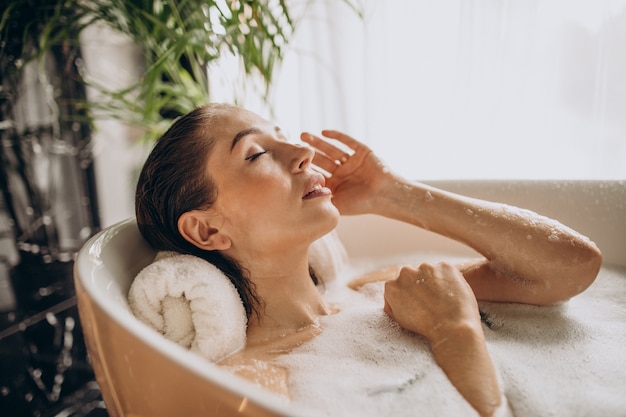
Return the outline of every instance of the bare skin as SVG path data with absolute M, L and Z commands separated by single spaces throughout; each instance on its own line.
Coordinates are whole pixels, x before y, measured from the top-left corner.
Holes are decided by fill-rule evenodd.
M 385 311 L 402 326 L 426 337 L 430 342 L 436 361 L 459 391 L 480 415 L 487 416 L 506 405 L 487 351 L 476 302 L 480 300 L 549 304 L 565 300 L 587 288 L 595 278 L 601 264 L 601 254 L 592 242 L 575 232 L 551 220 L 509 206 L 472 199 L 402 179 L 386 169 L 368 147 L 340 132 L 324 130 L 323 135 L 341 142 L 352 150 L 348 155 L 325 139 L 304 133 L 301 138 L 313 148 L 290 144 L 273 125 L 253 113 L 240 109 L 225 112 L 213 133 L 215 143 L 207 165 L 207 174 L 219 189 L 215 207 L 190 211 L 182 215 L 178 224 L 181 236 L 204 250 L 219 250 L 240 262 L 246 269 L 258 295 L 264 301 L 259 315 L 249 318 L 246 350 L 222 362 L 237 373 L 285 395 L 288 373 L 273 364 L 273 359 L 315 336 L 319 330 L 318 318 L 331 313 L 309 276 L 307 253 L 309 244 L 336 227 L 339 212 L 345 215 L 372 213 L 406 222 L 458 240 L 479 252 L 484 258 L 456 268 L 447 264 L 411 266 L 388 271 L 380 276 L 385 280 Z M 324 173 L 325 179 L 320 179 L 318 169 Z
M 286 394 L 287 372 L 274 364 L 273 359 L 314 336 L 319 317 L 331 313 L 309 275 L 308 248 L 312 242 L 331 231 L 338 223 L 339 213 L 332 203 L 330 189 L 323 187 L 324 177 L 312 169 L 312 164 L 315 152 L 309 147 L 288 142 L 276 126 L 257 115 L 243 109 L 230 109 L 222 112 L 211 130 L 213 145 L 206 164 L 206 173 L 217 188 L 218 195 L 215 205 L 209 208 L 192 210 L 181 215 L 178 221 L 179 232 L 189 242 L 204 250 L 218 250 L 239 262 L 245 269 L 262 303 L 259 307 L 260 313 L 249 318 L 247 330 L 247 342 L 244 351 L 221 362 L 240 375 L 277 392 Z
M 221 361 L 219 365 L 227 367 L 232 372 L 260 386 L 286 397 L 289 397 L 288 381 L 289 374 L 287 369 L 275 363 L 275 359 L 281 355 L 288 353 L 295 348 L 310 340 L 321 332 L 321 328 L 316 325 L 311 325 L 302 328 L 295 332 L 289 333 L 262 341 L 251 342 L 247 341 L 246 347 L 243 351 L 228 357 Z
M 430 343 L 435 359 L 453 384 L 480 415 L 490 416 L 501 406 L 507 407 L 503 402 L 503 396 L 498 384 L 494 368 L 486 348 L 477 303 L 471 289 L 459 271 L 453 265 L 442 263 L 437 265 L 423 264 L 416 268 L 408 267 L 402 268 L 396 280 L 387 281 L 385 288 L 385 311 L 404 328 L 423 335 Z
M 336 168 L 336 161 L 344 154 L 339 149 L 321 138 L 308 134 L 302 134 L 302 140 L 317 148 L 315 163 L 325 170 L 335 170 L 326 183 L 333 192 L 333 201 L 343 215 L 376 214 L 409 223 L 464 243 L 485 257 L 459 266 L 478 300 L 517 302 L 535 304 L 551 304 L 566 300 L 586 289 L 595 279 L 602 262 L 602 256 L 596 245 L 584 236 L 553 220 L 525 210 L 503 204 L 474 199 L 434 188 L 420 183 L 408 181 L 393 174 L 366 146 L 346 135 L 336 131 L 323 131 L 324 135 L 341 142 L 353 149 L 354 153 L 346 163 Z
M 390 172 L 367 147 L 341 132 L 324 130 L 323 135 L 346 145 L 355 152 L 349 156 L 326 140 L 304 133 L 301 139 L 317 149 L 315 163 L 329 174 L 328 185 L 333 191 L 333 201 L 342 214 L 360 214 L 371 213 L 406 222 L 456 240 L 469 246 L 485 257 L 456 267 L 444 263 L 436 265 L 422 264 L 416 267 L 391 267 L 358 279 L 350 284 L 353 289 L 374 280 L 385 280 L 385 311 L 404 328 L 423 335 L 429 341 L 436 361 L 459 391 L 481 416 L 491 416 L 499 410 L 510 413 L 486 347 L 476 300 L 526 303 L 542 305 L 564 301 L 586 289 L 594 281 L 601 266 L 602 256 L 595 244 L 580 234 L 550 219 L 506 205 L 473 199 L 405 180 Z

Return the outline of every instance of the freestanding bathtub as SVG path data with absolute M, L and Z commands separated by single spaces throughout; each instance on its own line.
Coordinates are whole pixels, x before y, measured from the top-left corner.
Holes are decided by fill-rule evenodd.
M 229 373 L 166 339 L 137 320 L 129 309 L 126 296 L 133 277 L 154 259 L 155 253 L 141 238 L 134 220 L 130 219 L 102 231 L 87 242 L 78 255 L 75 267 L 75 280 L 80 315 L 88 350 L 110 416 L 140 416 L 149 417 L 246 415 L 251 416 L 277 416 L 298 415 L 298 409 L 281 398 L 259 388 Z M 503 202 L 529 209 L 556 219 L 590 237 L 603 251 L 605 264 L 626 266 L 626 181 L 430 181 L 433 186 L 474 197 Z M 352 259 L 392 256 L 407 252 L 433 251 L 455 255 L 475 255 L 472 251 L 455 242 L 408 225 L 373 216 L 344 217 L 337 230 Z

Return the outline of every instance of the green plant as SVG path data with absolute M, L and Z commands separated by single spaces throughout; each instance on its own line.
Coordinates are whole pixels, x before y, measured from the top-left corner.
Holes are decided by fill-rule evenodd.
M 298 21 L 292 14 L 292 4 L 305 14 L 308 5 L 314 0 L 159 0 L 4 0 L 0 6 L 0 137 L 0 187 L 15 224 L 18 246 L 40 254 L 46 249 L 47 259 L 59 259 L 59 253 L 71 254 L 99 225 L 91 149 L 91 129 L 94 116 L 112 118 L 142 128 L 145 139 L 154 140 L 169 126 L 173 119 L 210 100 L 208 70 L 224 53 L 232 54 L 240 59 L 247 74 L 260 76 L 268 90 Z M 129 37 L 142 53 L 145 67 L 142 77 L 134 85 L 114 91 L 91 81 L 91 86 L 103 93 L 96 102 L 87 102 L 85 91 L 86 81 L 80 47 L 80 36 L 85 28 L 101 23 L 107 25 Z M 358 14 L 357 0 L 342 0 Z M 25 122 L 24 113 L 35 113 L 38 119 Z M 31 77 L 35 66 L 37 77 Z M 30 71 L 31 79 L 24 75 Z
M 191 110 L 198 105 L 209 102 L 210 93 L 207 75 L 208 67 L 227 51 L 241 58 L 247 74 L 259 74 L 269 88 L 276 64 L 282 59 L 285 47 L 295 27 L 289 9 L 283 0 L 269 1 L 145 0 L 131 2 L 120 0 L 93 0 L 84 6 L 91 14 L 115 29 L 128 35 L 143 53 L 146 69 L 141 80 L 128 88 L 117 91 L 108 91 L 106 97 L 110 99 L 98 104 L 100 109 L 133 124 L 142 126 L 149 139 L 157 136 L 170 124 L 172 119 Z
M 248 74 L 258 73 L 269 88 L 275 66 L 280 61 L 294 26 L 289 9 L 284 0 L 257 1 L 152 0 L 15 0 L 7 4 L 0 21 L 0 69 L 11 85 L 17 85 L 20 72 L 29 61 L 36 60 L 44 67 L 47 52 L 61 45 L 74 48 L 78 47 L 80 32 L 94 23 L 101 22 L 126 35 L 137 45 L 145 61 L 146 70 L 138 82 L 125 89 L 109 90 L 103 85 L 91 85 L 104 93 L 101 101 L 88 104 L 102 115 L 143 127 L 148 138 L 154 138 L 176 117 L 209 100 L 210 95 L 207 70 L 225 51 L 240 57 Z M 5 93 L 14 96 L 16 92 L 7 92 L 5 82 Z
M 146 68 L 142 78 L 128 88 L 112 91 L 101 85 L 91 85 L 104 92 L 103 99 L 88 105 L 105 115 L 143 128 L 148 138 L 155 138 L 178 116 L 210 100 L 207 70 L 224 53 L 231 53 L 241 59 L 246 75 L 259 74 L 268 90 L 271 85 L 275 67 L 280 63 L 297 21 L 286 0 L 14 0 L 9 2 L 0 19 L 0 58 L 3 74 L 19 68 L 30 59 L 43 59 L 46 52 L 55 45 L 68 44 L 76 45 L 83 29 L 97 22 L 101 22 L 130 37 L 143 54 Z M 359 14 L 356 0 L 342 0 Z

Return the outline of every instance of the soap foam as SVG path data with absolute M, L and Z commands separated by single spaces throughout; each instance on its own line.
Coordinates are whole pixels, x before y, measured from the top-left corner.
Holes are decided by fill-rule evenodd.
M 532 416 L 555 415 L 617 415 L 626 410 L 626 365 L 623 359 L 623 347 L 626 343 L 626 269 L 604 267 L 595 283 L 584 293 L 561 305 L 549 307 L 510 304 L 480 303 L 490 327 L 484 326 L 489 349 L 511 407 L 517 415 Z M 321 318 L 322 334 L 278 360 L 290 370 L 290 390 L 294 404 L 302 415 L 321 416 L 439 416 L 444 415 L 469 416 L 477 415 L 436 364 L 425 339 L 402 329 L 383 312 L 383 283 L 368 284 L 357 292 L 345 287 L 346 280 L 340 279 L 326 287 L 324 296 L 327 302 L 339 308 L 339 313 Z M 362 265 L 351 272 L 353 277 L 364 271 Z M 447 257 L 434 257 L 438 260 L 456 261 Z
M 371 290 L 364 295 L 345 289 L 332 288 L 334 301 L 339 297 L 339 293 L 344 292 L 344 302 L 333 304 L 341 309 L 338 313 L 321 319 L 323 330 L 321 335 L 281 359 L 282 364 L 290 370 L 290 390 L 292 397 L 299 405 L 316 416 L 415 416 L 416 404 L 423 404 L 425 412 L 420 414 L 436 416 L 447 415 L 475 415 L 473 409 L 466 403 L 434 361 L 427 342 L 421 337 L 403 330 L 383 312 L 381 303 L 372 299 L 376 293 L 382 293 L 382 283 L 365 285 Z M 441 398 L 441 392 L 447 392 L 446 397 L 433 404 L 432 398 Z

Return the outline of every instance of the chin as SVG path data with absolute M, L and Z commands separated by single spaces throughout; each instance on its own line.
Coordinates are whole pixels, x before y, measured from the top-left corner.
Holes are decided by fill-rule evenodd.
M 309 235 L 317 239 L 331 232 L 337 227 L 340 218 L 340 214 L 337 208 L 329 201 L 327 203 L 320 206 L 313 212 L 310 212 L 308 216 L 308 222 L 312 227 L 314 224 L 314 232 Z
M 328 207 L 328 211 L 324 215 L 324 219 L 327 226 L 327 230 L 323 234 L 327 234 L 336 228 L 339 222 L 340 214 L 337 208 L 331 203 L 330 204 L 331 207 Z

